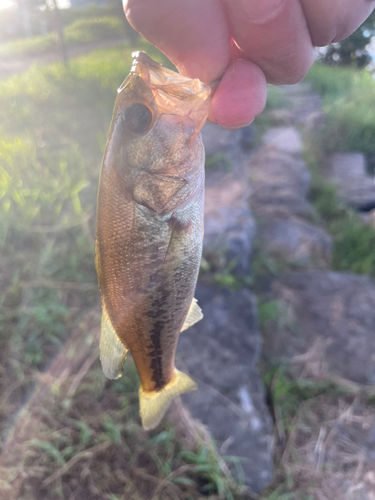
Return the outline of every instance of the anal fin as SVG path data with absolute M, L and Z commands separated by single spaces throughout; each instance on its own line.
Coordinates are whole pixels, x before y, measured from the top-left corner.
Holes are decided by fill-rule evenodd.
M 181 330 L 181 332 L 189 328 L 199 321 L 203 318 L 203 314 L 201 309 L 198 304 L 196 298 L 193 298 L 186 318 Z
M 110 320 L 104 304 L 103 305 L 103 309 L 101 325 L 100 350 L 100 358 L 104 375 L 110 379 L 117 379 L 122 375 L 127 353 L 127 350 L 120 340 L 114 329 Z

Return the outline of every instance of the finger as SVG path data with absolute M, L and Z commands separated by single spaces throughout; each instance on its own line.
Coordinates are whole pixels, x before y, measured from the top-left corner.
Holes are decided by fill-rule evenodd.
M 219 124 L 227 128 L 239 128 L 251 123 L 255 116 L 263 110 L 266 100 L 266 80 L 264 75 L 258 66 L 251 62 L 243 59 L 237 59 L 230 64 L 222 78 L 213 98 L 208 117 L 211 122 Z
M 374 2 L 366 0 L 300 0 L 306 17 L 313 44 L 316 46 L 324 46 L 330 43 L 339 41 L 345 38 L 355 31 L 370 14 L 374 8 Z
M 246 58 L 259 65 L 265 74 L 268 82 L 273 84 L 290 83 L 296 83 L 304 77 L 314 60 L 314 51 L 307 26 L 299 0 L 224 0 L 230 20 L 234 39 L 242 51 L 246 54 Z
M 221 75 L 229 64 L 230 44 L 229 26 L 225 14 L 221 0 L 124 0 L 125 13 L 131 25 L 145 38 L 161 50 L 176 66 L 181 73 L 194 78 L 199 78 L 205 82 L 212 81 Z

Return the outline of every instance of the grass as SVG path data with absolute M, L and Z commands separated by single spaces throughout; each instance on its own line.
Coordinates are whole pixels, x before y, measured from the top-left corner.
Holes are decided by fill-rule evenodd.
M 272 85 L 268 85 L 267 90 L 267 98 L 265 110 L 272 110 L 285 108 L 287 105 L 287 101 L 284 90 Z
M 98 361 L 87 373 L 73 396 L 56 397 L 48 411 L 42 414 L 38 436 L 29 440 L 23 450 L 24 458 L 22 468 L 24 479 L 20 487 L 18 498 L 31 500 L 69 498 L 73 495 L 77 498 L 136 500 L 171 500 L 214 499 L 233 500 L 243 498 L 241 492 L 209 448 L 200 445 L 195 452 L 184 449 L 176 439 L 174 429 L 170 425 L 148 435 L 141 427 L 137 417 L 138 409 L 137 399 L 138 377 L 133 363 L 128 360 L 123 378 L 113 382 L 105 381 Z
M 359 274 L 367 274 L 375 277 L 375 229 L 361 220 L 357 212 L 344 206 L 338 199 L 335 186 L 325 180 L 323 173 L 328 161 L 321 136 L 311 134 L 305 141 L 305 159 L 312 173 L 312 180 L 310 192 L 310 198 L 314 205 L 318 216 L 318 222 L 324 225 L 333 238 L 332 262 L 331 268 L 338 271 L 348 271 Z
M 356 444 L 356 451 L 342 448 L 347 435 L 344 429 L 350 419 L 347 412 L 356 411 L 353 421 L 367 422 L 374 413 L 373 391 L 333 377 L 326 380 L 315 379 L 307 370 L 301 372 L 296 364 L 287 367 L 282 365 L 263 367 L 263 377 L 275 423 L 275 482 L 261 494 L 261 500 L 314 500 L 318 498 L 341 498 L 343 481 L 359 490 L 368 469 L 359 470 L 359 456 L 366 451 L 359 449 L 363 439 L 351 431 L 351 445 Z M 375 276 L 375 230 L 364 223 L 356 212 L 343 206 L 337 198 L 335 187 L 324 179 L 324 173 L 328 165 L 328 155 L 333 150 L 360 150 L 370 154 L 374 145 L 371 111 L 374 85 L 371 75 L 357 70 L 323 67 L 316 64 L 309 75 L 309 79 L 315 89 L 322 93 L 328 123 L 322 133 L 310 133 L 304 138 L 305 146 L 304 158 L 312 173 L 310 197 L 317 211 L 316 222 L 326 227 L 333 239 L 332 269 Z M 293 315 L 289 316 L 282 302 L 274 299 L 272 284 L 280 272 L 294 268 L 270 258 L 258 247 L 254 263 L 255 287 L 261 297 L 258 301 L 259 323 L 264 332 L 271 331 L 273 336 L 287 323 L 288 328 L 293 328 Z
M 324 148 L 328 151 L 361 151 L 367 154 L 375 153 L 375 117 L 373 111 L 375 104 L 375 83 L 370 72 L 366 70 L 360 70 L 352 68 L 342 68 L 332 67 L 315 64 L 310 71 L 306 78 L 311 84 L 313 88 L 323 96 L 324 104 L 324 110 L 326 114 L 327 123 L 322 135 L 322 141 Z
M 68 70 L 59 64 L 43 67 L 34 66 L 26 73 L 0 82 L 0 120 L 2 129 L 0 144 L 0 357 L 0 434 L 3 447 L 11 425 L 24 415 L 20 410 L 29 399 L 37 382 L 77 328 L 88 337 L 81 342 L 88 342 L 93 328 L 98 328 L 99 318 L 85 322 L 84 315 L 96 308 L 99 299 L 94 262 L 94 230 L 97 183 L 116 91 L 130 69 L 132 46 L 126 43 L 119 48 L 97 51 L 71 61 Z M 97 359 L 81 380 L 80 370 L 85 368 L 85 362 L 60 386 L 55 380 L 52 390 L 53 400 L 43 401 L 32 419 L 36 430 L 25 441 L 19 464 L 4 478 L 0 470 L 0 489 L 7 486 L 11 492 L 19 487 L 19 498 L 53 500 L 67 498 L 154 500 L 187 500 L 208 498 L 224 500 L 244 500 L 248 497 L 235 483 L 209 447 L 201 445 L 194 451 L 184 449 L 178 442 L 170 426 L 149 435 L 141 429 L 138 415 L 137 376 L 133 365 L 129 360 L 123 377 L 116 381 L 106 381 Z M 142 42 L 137 48 L 145 48 L 154 59 L 167 63 L 160 53 Z M 68 392 L 77 377 L 79 382 L 73 394 Z
M 231 159 L 227 153 L 219 152 L 212 155 L 206 157 L 205 162 L 205 171 L 210 172 L 215 171 L 220 169 L 222 170 L 231 171 L 233 167 Z
M 95 42 L 99 42 L 119 38 L 127 38 L 127 33 L 124 22 L 119 16 L 111 15 L 98 16 L 93 17 L 78 19 L 67 25 L 64 30 L 64 36 L 67 47 L 72 48 Z M 46 35 L 14 40 L 0 45 L 0 56 L 19 55 L 38 55 L 53 51 L 59 50 L 60 44 L 57 32 L 53 31 Z
M 6 395 L 9 387 L 14 387 L 9 396 L 2 399 L 0 407 L 2 437 L 9 419 L 29 393 L 35 381 L 37 372 L 46 368 L 66 340 L 84 312 L 93 307 L 98 301 L 94 263 L 94 219 L 98 177 L 116 89 L 126 75 L 131 62 L 130 47 L 126 46 L 115 50 L 100 51 L 73 61 L 68 71 L 58 64 L 47 67 L 34 67 L 26 73 L 0 82 L 0 119 L 2 130 L 0 145 L 0 247 L 1 258 L 0 287 L 0 320 L 1 372 L 0 393 Z M 91 285 L 91 290 L 80 292 L 79 285 Z M 67 289 L 61 283 L 73 283 Z
M 0 82 L 0 119 L 3 130 L 0 146 L 1 223 L 0 227 L 1 277 L 0 311 L 2 320 L 0 340 L 3 352 L 11 357 L 4 360 L 6 375 L 2 377 L 3 387 L 17 379 L 15 363 L 21 379 L 26 378 L 31 368 L 43 369 L 58 349 L 81 312 L 99 299 L 97 291 L 82 293 L 60 287 L 60 282 L 87 283 L 96 284 L 94 265 L 94 220 L 98 177 L 116 89 L 127 73 L 131 63 L 130 48 L 126 46 L 115 50 L 100 51 L 73 61 L 68 71 L 58 64 L 47 67 L 34 67 L 26 73 Z M 27 283 L 46 280 L 53 284 L 49 287 L 28 287 Z M 28 364 L 23 366 L 22 359 L 27 359 Z
M 277 323 L 283 315 L 284 311 L 283 310 L 283 304 L 278 300 L 263 301 L 259 300 L 258 305 L 259 325 L 261 329 L 265 328 L 265 327 L 268 322 Z
M 261 500 L 279 500 L 283 499 L 300 500 L 314 500 L 318 498 L 333 498 L 336 494 L 339 499 L 342 495 L 342 480 L 359 487 L 371 465 L 360 471 L 358 466 L 361 459 L 360 445 L 352 447 L 357 438 L 355 432 L 359 425 L 366 425 L 374 418 L 373 395 L 371 389 L 368 394 L 362 393 L 352 385 L 341 385 L 331 381 L 319 381 L 293 377 L 288 373 L 290 369 L 282 365 L 275 365 L 267 369 L 262 377 L 267 388 L 275 422 L 275 449 L 276 475 L 274 483 L 261 496 Z M 348 431 L 352 441 L 345 447 Z

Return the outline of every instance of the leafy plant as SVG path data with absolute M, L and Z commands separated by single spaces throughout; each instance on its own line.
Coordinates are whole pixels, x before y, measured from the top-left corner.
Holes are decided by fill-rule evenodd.
M 359 70 L 352 68 L 341 68 L 325 66 L 320 64 L 315 64 L 310 71 L 306 78 L 323 97 L 327 123 L 321 137 L 323 147 L 328 151 L 361 151 L 365 153 L 373 153 L 375 149 L 375 119 L 372 110 L 375 104 L 375 83 L 370 72 L 365 70 Z
M 105 41 L 126 36 L 125 25 L 123 21 L 119 16 L 106 15 L 77 19 L 67 25 L 64 31 L 64 37 L 68 48 L 72 48 L 89 43 Z M 21 54 L 38 55 L 47 52 L 59 50 L 60 44 L 57 32 L 52 32 L 45 35 L 35 36 L 28 38 L 22 38 L 5 43 L 0 45 L 0 55 L 17 55 Z
M 202 478 L 206 480 L 206 484 L 201 489 L 202 492 L 217 493 L 220 499 L 227 500 L 234 500 L 233 493 L 233 484 L 229 481 L 228 483 L 228 474 L 225 474 L 222 464 L 220 464 L 217 458 L 209 448 L 203 446 L 197 452 L 185 450 L 180 451 L 180 456 L 188 463 L 193 465 L 193 471 Z
M 357 212 L 343 205 L 338 199 L 335 186 L 324 179 L 321 172 L 326 163 L 325 151 L 321 135 L 311 136 L 306 145 L 305 158 L 313 173 L 310 197 L 317 211 L 319 220 L 324 224 L 333 238 L 332 268 L 336 270 L 349 271 L 360 274 L 369 274 L 375 277 L 375 229 L 361 220 Z

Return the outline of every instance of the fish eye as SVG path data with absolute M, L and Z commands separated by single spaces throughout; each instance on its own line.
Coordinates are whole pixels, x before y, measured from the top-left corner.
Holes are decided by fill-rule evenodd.
M 134 103 L 129 106 L 125 111 L 124 115 L 124 119 L 127 126 L 130 131 L 136 134 L 141 134 L 145 133 L 148 129 L 151 123 L 152 119 L 152 114 L 149 108 L 142 104 L 138 103 Z

